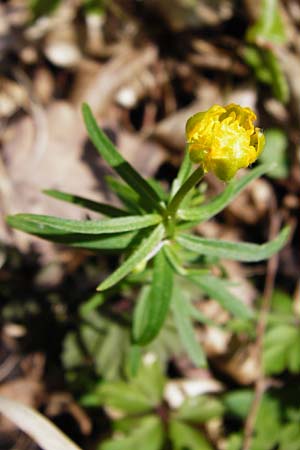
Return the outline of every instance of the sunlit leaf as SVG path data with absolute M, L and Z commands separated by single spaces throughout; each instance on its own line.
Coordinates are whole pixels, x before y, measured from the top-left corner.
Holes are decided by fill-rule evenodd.
M 81 196 L 76 195 L 56 190 L 49 189 L 42 192 L 51 197 L 70 203 L 74 204 L 110 217 L 116 217 L 125 216 L 129 214 L 128 212 L 119 208 L 103 203 L 94 201 Z
M 159 250 L 158 246 L 163 238 L 165 233 L 164 226 L 160 224 L 146 237 L 142 241 L 139 245 L 137 249 L 133 251 L 133 253 L 107 278 L 98 286 L 97 290 L 101 291 L 107 289 L 111 287 L 117 283 L 133 270 L 139 263 L 150 258 L 155 250 Z
M 176 420 L 171 420 L 170 423 L 169 432 L 170 438 L 173 444 L 173 450 L 213 450 L 213 447 L 209 443 L 205 437 L 200 430 L 197 430 L 192 427 L 181 422 Z
M 183 209 L 179 209 L 178 213 L 178 217 L 185 220 L 190 221 L 201 222 L 209 219 L 219 213 L 252 181 L 266 173 L 273 168 L 270 164 L 266 165 L 261 165 L 252 170 L 249 171 L 245 176 L 240 179 L 229 182 L 227 186 L 222 193 L 217 196 L 210 201 L 206 204 L 196 208 Z
M 136 230 L 152 226 L 158 224 L 162 220 L 160 215 L 156 214 L 151 214 L 140 216 L 129 216 L 117 218 L 98 220 L 74 220 L 42 215 L 28 214 L 19 214 L 7 217 L 8 224 L 16 228 L 27 232 L 46 236 L 49 235 L 58 235 L 62 236 L 70 233 L 89 235 L 111 234 Z
M 148 199 L 149 206 L 155 209 L 159 209 L 160 199 L 156 192 L 145 179 L 143 179 L 140 175 L 120 154 L 108 138 L 98 126 L 89 106 L 85 103 L 82 108 L 82 112 L 87 130 L 90 137 L 97 150 L 106 161 L 120 176 L 130 186 L 137 192 L 140 197 Z
M 240 242 L 237 243 L 228 241 L 209 239 L 187 234 L 181 234 L 176 237 L 176 241 L 185 248 L 189 250 L 202 255 L 219 257 L 220 258 L 232 259 L 247 262 L 255 262 L 267 259 L 281 249 L 285 244 L 289 236 L 290 228 L 286 226 L 275 239 L 266 243 L 260 245 L 256 244 Z

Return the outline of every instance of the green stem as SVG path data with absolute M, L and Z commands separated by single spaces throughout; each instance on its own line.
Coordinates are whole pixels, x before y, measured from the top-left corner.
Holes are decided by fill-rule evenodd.
M 204 174 L 203 168 L 200 165 L 187 179 L 182 185 L 176 193 L 172 200 L 171 201 L 167 209 L 167 213 L 170 218 L 175 216 L 179 206 L 182 201 L 188 192 L 200 181 Z

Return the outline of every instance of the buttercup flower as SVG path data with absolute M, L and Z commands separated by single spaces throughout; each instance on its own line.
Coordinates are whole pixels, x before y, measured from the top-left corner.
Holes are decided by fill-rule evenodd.
M 205 172 L 211 171 L 220 179 L 224 181 L 229 181 L 236 173 L 239 169 L 247 167 L 255 161 L 263 150 L 265 139 L 262 131 L 253 124 L 256 119 L 256 115 L 250 108 L 244 107 L 234 104 L 230 104 L 223 107 L 219 105 L 215 105 L 206 111 L 195 114 L 187 121 L 186 132 L 189 154 L 192 161 L 201 164 Z

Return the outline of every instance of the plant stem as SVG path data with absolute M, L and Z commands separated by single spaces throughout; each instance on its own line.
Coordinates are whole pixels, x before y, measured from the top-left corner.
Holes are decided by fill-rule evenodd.
M 278 265 L 278 254 L 274 254 L 269 260 L 267 266 L 267 272 L 263 296 L 262 304 L 256 330 L 257 337 L 255 346 L 257 363 L 259 372 L 258 377 L 255 383 L 255 387 L 254 398 L 252 403 L 245 423 L 242 450 L 250 450 L 252 443 L 256 419 L 263 395 L 267 387 L 267 385 L 263 370 L 263 363 L 262 359 L 263 355 L 263 342 L 269 314 L 271 306 L 272 295 L 274 287 L 276 274 Z M 277 234 L 280 227 L 280 218 L 278 214 L 275 214 L 276 210 L 276 200 L 273 192 L 269 213 L 270 215 L 270 222 L 269 239 L 272 239 Z
M 169 217 L 173 217 L 175 216 L 179 206 L 182 201 L 188 192 L 200 181 L 204 174 L 204 170 L 200 165 L 187 179 L 182 185 L 176 193 L 174 197 L 172 199 L 167 209 L 167 213 Z

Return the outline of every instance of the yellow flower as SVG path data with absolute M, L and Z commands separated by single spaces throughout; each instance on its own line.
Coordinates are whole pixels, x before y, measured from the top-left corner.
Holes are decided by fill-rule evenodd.
M 256 119 L 255 113 L 249 108 L 245 108 L 235 104 L 230 104 L 224 107 L 217 105 L 213 106 L 205 112 L 200 112 L 194 115 L 187 121 L 186 132 L 188 147 L 190 158 L 193 162 L 201 164 L 205 172 L 211 171 L 220 179 L 224 181 L 229 181 L 236 173 L 239 169 L 247 167 L 255 161 L 263 150 L 265 139 L 262 131 L 253 124 Z

